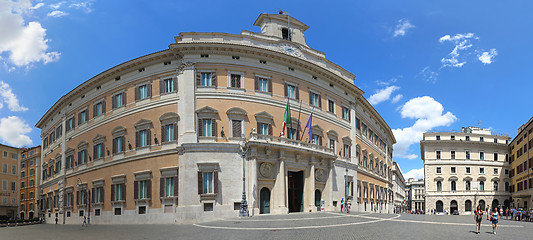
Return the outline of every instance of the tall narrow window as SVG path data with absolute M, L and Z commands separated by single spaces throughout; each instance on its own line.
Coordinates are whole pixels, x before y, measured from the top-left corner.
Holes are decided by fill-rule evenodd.
M 232 137 L 239 138 L 241 137 L 242 133 L 242 120 L 231 120 L 232 126 Z
M 455 151 L 451 151 L 450 154 L 451 152 L 451 159 L 455 159 Z
M 241 88 L 241 75 L 239 74 L 230 74 L 230 84 L 231 88 Z
M 124 151 L 124 136 L 118 136 L 120 137 L 115 137 L 113 140 L 113 153 L 120 153 Z
M 256 89 L 257 91 L 266 92 L 270 92 L 272 91 L 269 83 L 270 83 L 271 80 L 266 78 L 258 77 L 256 77 Z
M 480 181 L 479 183 L 480 187 L 480 189 L 479 187 L 480 191 L 484 191 L 484 181 Z
M 470 151 L 465 151 L 466 159 L 470 159 Z
M 441 159 L 441 151 L 436 151 L 436 159 Z
M 174 196 L 174 178 L 165 178 L 165 195 L 163 196 L 167 197 Z
M 349 118 L 351 118 L 350 113 L 350 109 L 346 107 L 341 108 L 343 109 L 343 119 L 348 121 L 352 120 Z
M 212 120 L 210 119 L 204 119 L 200 122 L 202 123 L 202 127 L 203 131 L 202 132 L 202 136 L 206 136 L 208 137 L 213 136 L 212 129 Z
M 498 153 L 494 153 L 493 156 L 494 161 L 498 161 Z M 532 165 L 532 167 L 533 167 L 533 166 Z
M 149 138 L 148 134 L 148 130 L 142 130 L 138 132 L 138 147 L 144 147 L 148 145 L 148 138 Z
M 285 40 L 291 41 L 291 34 L 289 29 L 287 28 L 282 28 L 282 38 Z
M 175 88 L 174 84 L 174 80 L 172 79 L 166 79 L 164 80 L 163 89 L 163 93 L 170 93 L 175 91 L 174 88 Z
M 328 99 L 328 112 L 333 113 L 335 113 L 335 101 L 334 101 L 330 99 Z
M 95 103 L 93 111 L 94 117 L 100 116 L 104 114 L 105 112 L 105 100 Z
M 456 191 L 457 190 L 456 187 L 456 181 L 451 181 L 451 191 Z
M 146 99 L 148 96 L 148 91 L 147 91 L 148 89 L 146 85 L 142 85 L 144 86 L 140 86 L 138 90 L 139 92 L 139 100 Z
M 207 73 L 203 72 L 205 73 L 201 73 L 201 82 L 200 86 L 212 86 L 211 77 L 211 73 Z
M 203 172 L 203 193 L 213 193 L 213 172 Z
M 288 84 L 287 85 L 286 89 L 287 88 L 286 92 L 287 90 L 287 94 L 286 96 L 293 99 L 297 99 L 296 96 L 296 86 Z
M 480 152 L 479 155 L 480 153 L 480 160 L 484 160 L 484 152 Z
M 269 135 L 269 131 L 268 130 L 269 128 L 269 124 L 264 123 L 260 123 L 259 126 L 260 126 L 259 130 L 259 134 L 264 135 Z
M 74 129 L 75 125 L 75 121 L 74 116 L 70 118 L 69 118 L 66 123 L 66 131 L 68 132 Z

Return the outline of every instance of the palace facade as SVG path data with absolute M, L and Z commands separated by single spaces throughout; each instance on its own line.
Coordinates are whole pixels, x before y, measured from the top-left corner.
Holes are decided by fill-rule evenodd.
M 18 182 L 19 180 L 18 176 L 19 170 L 19 158 L 21 149 L 0 144 L 0 164 L 1 168 L 0 175 L 0 220 L 14 219 L 18 216 L 19 196 L 20 190 Z
M 30 219 L 39 217 L 38 213 L 39 207 L 38 197 L 40 192 L 39 189 L 39 181 L 41 161 L 40 162 L 41 153 L 40 155 L 41 146 L 31 147 L 33 148 L 22 149 L 21 153 L 20 162 L 20 175 L 19 182 L 20 190 L 19 219 Z
M 243 31 L 239 34 L 186 32 L 179 34 L 168 48 L 115 66 L 86 81 L 59 99 L 35 125 L 41 129 L 42 151 L 41 196 L 43 212 L 50 223 L 57 217 L 63 222 L 80 224 L 86 216 L 92 224 L 118 223 L 187 223 L 239 216 L 244 186 L 250 215 L 319 211 L 323 206 L 325 210 L 339 210 L 341 198 L 350 200 L 354 211 L 371 211 L 392 212 L 392 145 L 396 142 L 390 128 L 363 96 L 363 91 L 354 85 L 355 75 L 326 59 L 325 54 L 306 45 L 304 33 L 309 27 L 291 16 L 276 14 L 261 14 L 253 24 L 261 29 L 260 33 Z
M 510 144 L 510 169 L 511 185 L 510 189 L 512 197 L 512 207 L 519 208 L 531 208 L 533 205 L 533 154 L 530 152 L 533 147 L 533 137 L 529 136 L 533 133 L 533 117 L 528 122 L 522 125 L 518 130 L 518 134 L 512 141 Z
M 510 206 L 510 197 L 509 188 L 511 183 L 509 169 L 509 153 L 508 146 L 510 138 L 505 136 L 493 135 L 490 130 L 476 127 L 468 127 L 459 132 L 430 132 L 424 133 L 421 143 L 421 153 L 424 163 L 425 185 L 425 203 L 427 212 L 433 210 L 439 213 L 447 212 L 451 214 L 456 210 L 460 214 L 470 214 L 479 205 L 484 209 L 489 206 Z

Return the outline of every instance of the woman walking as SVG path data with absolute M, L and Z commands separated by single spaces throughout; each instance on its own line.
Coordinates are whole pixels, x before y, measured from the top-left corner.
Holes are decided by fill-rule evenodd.
M 483 212 L 480 205 L 479 204 L 475 212 L 476 229 L 476 234 L 478 234 L 480 233 L 480 229 L 482 218 Z
M 491 219 L 493 230 L 493 234 L 496 235 L 497 226 L 499 217 L 498 209 L 497 208 L 493 208 L 495 209 L 493 210 L 491 215 Z

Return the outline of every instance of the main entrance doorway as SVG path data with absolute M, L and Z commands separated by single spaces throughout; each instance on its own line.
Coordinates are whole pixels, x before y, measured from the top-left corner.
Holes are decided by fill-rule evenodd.
M 288 174 L 288 194 L 289 212 L 302 212 L 303 210 L 303 171 L 293 172 L 289 171 Z
M 455 213 L 453 212 L 457 210 L 458 212 L 458 206 L 457 201 L 453 200 L 452 200 L 450 204 L 450 214 L 451 214 Z
M 263 187 L 260 192 L 260 214 L 266 214 L 270 213 L 270 191 L 268 188 L 264 187 Z

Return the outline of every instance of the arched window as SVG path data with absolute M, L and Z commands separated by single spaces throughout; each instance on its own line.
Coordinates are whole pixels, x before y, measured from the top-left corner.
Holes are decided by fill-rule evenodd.
M 451 191 L 456 191 L 457 190 L 456 187 L 456 181 L 451 181 Z
M 437 186 L 437 190 L 438 192 L 442 191 L 442 182 L 441 181 L 437 181 L 436 186 Z
M 470 200 L 466 200 L 465 203 L 465 211 L 467 212 L 471 212 L 472 210 L 472 202 Z
M 505 182 L 505 191 L 508 192 L 509 192 L 509 182 Z
M 443 212 L 443 202 L 439 200 L 439 201 L 436 202 L 436 211 L 439 212 Z

